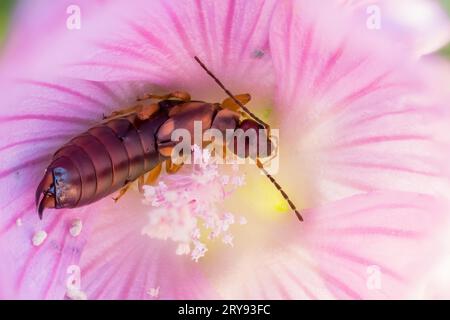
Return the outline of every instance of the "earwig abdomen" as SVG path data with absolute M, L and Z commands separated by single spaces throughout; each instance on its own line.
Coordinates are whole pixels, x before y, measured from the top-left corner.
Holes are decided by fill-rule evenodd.
M 111 160 L 112 170 L 112 180 L 111 189 L 116 189 L 121 187 L 128 176 L 128 166 L 129 164 L 128 155 L 125 148 L 122 143 L 113 130 L 106 125 L 102 125 L 89 129 L 88 132 L 93 136 L 97 138 L 103 145 L 106 149 L 109 156 Z
M 61 147 L 55 154 L 37 191 L 36 196 L 37 202 L 43 192 L 44 198 L 52 195 L 55 199 L 54 208 L 74 208 L 92 203 L 122 188 L 129 182 L 133 181 L 153 168 L 163 160 L 157 149 L 156 134 L 159 128 L 168 118 L 167 110 L 160 110 L 149 118 L 141 122 L 136 113 L 108 121 L 92 128 L 82 134 L 77 136 Z M 39 208 L 40 213 L 45 208 Z
M 128 167 L 128 174 L 126 180 L 131 182 L 141 175 L 144 171 L 144 152 L 138 132 L 132 121 L 131 117 L 127 118 L 122 118 L 109 121 L 106 125 L 113 130 L 116 136 L 121 140 L 123 145 L 125 148 L 129 162 Z
M 53 173 L 52 179 L 58 187 L 54 187 L 55 194 L 55 198 L 56 206 L 67 207 L 75 206 L 79 202 L 81 195 L 81 189 L 77 186 L 81 185 L 81 177 L 78 170 L 73 161 L 69 158 L 63 156 L 58 158 L 53 161 L 48 170 Z

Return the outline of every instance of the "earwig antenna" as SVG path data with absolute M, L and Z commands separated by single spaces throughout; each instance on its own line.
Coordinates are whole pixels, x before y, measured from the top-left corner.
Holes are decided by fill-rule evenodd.
M 269 131 L 269 125 L 260 119 L 254 114 L 238 100 L 232 94 L 222 83 L 203 63 L 196 55 L 195 59 L 199 64 L 215 81 L 234 102 L 257 122 L 264 126 Z M 279 191 L 287 202 L 291 208 L 295 213 L 297 217 L 300 221 L 303 221 L 303 218 L 292 201 L 290 199 L 277 181 L 267 171 L 263 166 L 263 165 L 259 159 L 256 159 L 256 163 L 258 167 L 262 170 L 265 175 L 271 182 Z
M 260 168 L 266 176 L 275 186 L 280 192 L 291 208 L 295 213 L 299 221 L 303 221 L 303 218 L 292 201 L 290 199 L 280 185 L 271 174 L 268 173 L 259 159 L 256 159 L 256 163 L 259 169 Z
M 241 109 L 249 115 L 257 122 L 263 126 L 267 129 L 269 128 L 269 125 L 263 121 L 259 118 L 246 107 L 238 100 L 232 95 L 232 94 L 215 75 L 210 71 L 200 59 L 196 56 L 195 55 L 195 59 L 203 69 L 207 72 L 209 76 L 213 78 L 215 81 L 224 91 L 236 104 L 240 106 Z

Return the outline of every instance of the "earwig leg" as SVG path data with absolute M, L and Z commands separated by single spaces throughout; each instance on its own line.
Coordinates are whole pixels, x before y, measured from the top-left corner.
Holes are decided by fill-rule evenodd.
M 171 159 L 167 159 L 169 160 L 166 160 L 166 172 L 169 174 L 174 174 L 180 170 L 183 165 L 184 164 L 176 164 L 171 161 Z
M 162 164 L 161 163 L 159 164 L 149 172 L 145 182 L 146 185 L 150 185 L 154 183 L 158 178 L 161 172 L 162 168 Z
M 141 101 L 149 99 L 155 99 L 164 100 L 172 98 L 178 99 L 187 102 L 191 100 L 191 97 L 189 93 L 182 91 L 176 91 L 165 95 L 161 95 L 147 94 L 142 97 L 138 97 L 136 101 Z
M 156 113 L 159 109 L 159 105 L 157 104 L 150 104 L 148 105 L 135 105 L 135 106 L 113 112 L 110 116 L 104 117 L 103 122 L 106 122 L 116 118 L 118 118 L 135 113 L 137 113 L 138 118 L 141 120 L 145 120 L 151 117 L 152 114 Z
M 108 116 L 104 116 L 103 118 L 103 122 L 106 122 L 116 118 L 122 117 L 122 116 L 131 114 L 135 112 L 140 112 L 144 107 L 144 106 L 140 104 L 131 107 L 119 110 L 113 112 Z
M 236 112 L 237 110 L 238 112 L 241 107 L 231 98 L 227 98 L 222 101 L 221 105 L 224 109 L 228 109 Z M 250 94 L 241 94 L 234 96 L 236 99 L 244 105 L 248 103 L 251 99 L 251 98 Z
M 116 202 L 127 192 L 131 185 L 131 183 L 127 183 L 129 184 L 126 184 L 123 188 L 119 190 L 119 193 L 117 197 L 116 197 L 112 199 Z
M 178 142 L 174 141 L 169 141 L 165 142 L 162 142 L 158 143 L 158 150 L 161 155 L 165 157 L 170 157 L 172 156 L 172 152 L 175 146 Z
M 145 183 L 145 179 L 144 175 L 143 175 L 139 177 L 138 180 L 138 189 L 140 193 L 143 193 L 144 192 L 143 187 Z
M 145 180 L 145 175 L 140 176 L 137 180 L 138 184 L 138 188 L 139 192 L 143 193 L 143 186 L 147 184 L 151 184 L 155 181 L 156 181 L 160 173 L 162 168 L 162 164 L 158 164 L 156 167 L 149 172 L 147 177 Z M 123 187 L 123 188 L 119 190 L 119 193 L 117 197 L 116 197 L 112 199 L 116 202 L 127 192 L 134 181 L 127 184 Z
M 149 104 L 151 105 L 146 105 L 141 108 L 141 109 L 137 114 L 138 118 L 141 120 L 146 120 L 148 119 L 155 113 L 159 110 L 159 105 L 157 104 Z

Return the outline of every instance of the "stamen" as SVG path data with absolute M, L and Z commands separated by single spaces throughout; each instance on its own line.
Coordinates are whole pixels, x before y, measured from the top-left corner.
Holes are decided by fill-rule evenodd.
M 179 255 L 185 255 L 189 254 L 191 250 L 190 247 L 189 243 L 183 243 L 179 244 L 176 250 L 176 254 Z
M 208 250 L 205 244 L 199 241 L 194 241 L 194 249 L 191 256 L 194 261 L 197 262 L 202 257 L 203 257 Z
M 224 243 L 232 247 L 233 247 L 233 236 L 230 234 L 226 234 L 222 239 L 223 243 Z
M 171 240 L 179 244 L 176 249 L 176 255 L 190 255 L 193 260 L 197 261 L 207 253 L 208 249 L 206 243 L 209 240 L 221 239 L 225 244 L 232 245 L 233 238 L 229 232 L 231 225 L 235 224 L 235 216 L 229 212 L 221 212 L 218 207 L 232 192 L 245 183 L 244 178 L 236 170 L 232 170 L 231 176 L 227 177 L 219 173 L 217 165 L 208 150 L 202 150 L 197 146 L 193 146 L 193 164 L 191 173 L 180 173 L 175 176 L 167 176 L 156 186 L 144 186 L 144 203 L 150 205 L 155 208 L 149 213 L 149 223 L 142 229 L 142 233 L 151 237 L 164 240 Z

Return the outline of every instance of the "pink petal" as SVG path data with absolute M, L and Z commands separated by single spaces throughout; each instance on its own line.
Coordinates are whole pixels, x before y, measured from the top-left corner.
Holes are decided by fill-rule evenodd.
M 128 97 L 134 97 L 133 90 L 143 91 L 139 87 L 131 85 L 104 84 L 85 81 L 61 79 L 51 81 L 41 80 L 19 80 L 13 83 L 3 83 L 2 92 L 7 93 L 0 114 L 0 159 L 0 242 L 0 255 L 3 261 L 0 274 L 3 295 L 8 298 L 64 298 L 68 266 L 77 263 L 85 243 L 85 237 L 89 232 L 89 223 L 79 238 L 73 238 L 68 232 L 71 221 L 76 218 L 82 218 L 86 224 L 89 220 L 89 211 L 95 211 L 97 206 L 67 211 L 48 211 L 42 223 L 38 218 L 35 206 L 34 194 L 46 166 L 55 150 L 72 136 L 83 131 L 95 121 L 99 120 L 117 106 L 125 104 L 124 91 Z M 40 230 L 46 231 L 49 237 L 38 248 L 32 245 L 32 236 Z M 22 226 L 17 226 L 17 221 L 21 221 Z
M 445 45 L 450 41 L 450 19 L 438 1 L 431 0 L 385 0 L 377 1 L 359 0 L 355 1 L 351 0 L 337 0 L 340 2 L 351 7 L 359 21 L 361 26 L 365 26 L 368 19 L 373 12 L 373 8 L 376 7 L 380 10 L 380 29 L 375 31 L 383 34 L 383 36 L 388 36 L 414 54 L 421 55 L 431 53 L 439 49 Z
M 97 212 L 97 221 L 93 227 L 94 231 L 89 239 L 89 245 L 83 253 L 81 261 L 81 287 L 90 299 L 210 299 L 216 296 L 200 269 L 199 264 L 191 260 L 189 256 L 182 256 L 176 255 L 176 244 L 171 241 L 152 239 L 146 235 L 141 234 L 142 228 L 147 224 L 149 207 L 137 206 L 142 200 L 142 196 L 134 194 L 129 196 L 111 208 Z M 152 289 L 159 291 L 157 295 L 152 295 Z
M 19 69 L 26 70 L 32 67 L 36 62 L 36 56 L 48 50 L 53 44 L 58 37 L 63 37 L 69 33 L 73 32 L 66 27 L 66 22 L 70 14 L 66 13 L 70 5 L 77 5 L 80 9 L 82 22 L 91 18 L 101 10 L 105 4 L 106 0 L 81 0 L 77 1 L 63 0 L 56 2 L 49 0 L 42 0 L 38 2 L 27 0 L 18 1 L 13 11 L 11 23 L 4 48 L 2 50 L 2 61 L 1 65 L 3 73 L 7 69 L 17 73 Z
M 150 6 L 147 1 L 134 1 L 132 7 L 126 2 L 118 2 L 108 6 L 108 11 L 91 22 L 87 21 L 84 28 L 90 30 L 78 38 L 84 45 L 74 49 L 69 38 L 63 40 L 61 47 L 71 47 L 70 54 L 56 59 L 66 65 L 71 75 L 96 80 L 138 80 L 150 82 L 163 87 L 180 88 L 208 97 L 218 93 L 223 94 L 192 58 L 197 55 L 230 87 L 241 92 L 263 93 L 267 96 L 273 83 L 270 56 L 268 52 L 268 29 L 275 1 L 251 1 L 235 0 L 215 2 L 191 0 L 176 4 L 165 1 L 152 1 Z
M 286 161 L 301 168 L 297 173 L 298 188 L 316 189 L 311 203 L 334 199 L 338 199 L 357 193 L 383 189 L 389 189 L 446 195 L 449 189 L 448 152 L 448 124 L 449 117 L 444 98 L 436 92 L 442 78 L 431 77 L 428 63 L 411 65 L 390 41 L 358 31 L 350 16 L 343 9 L 340 17 L 334 16 L 333 6 L 318 6 L 311 1 L 282 2 L 274 17 L 271 42 L 278 82 L 278 93 L 281 133 L 291 156 L 285 157 Z
M 23 196 L 17 202 L 23 203 L 24 207 L 11 211 L 10 207 L 3 207 L 0 229 L 0 254 L 2 261 L 0 268 L 0 281 L 1 285 L 0 298 L 7 299 L 61 299 L 65 297 L 70 266 L 77 265 L 82 251 L 86 243 L 86 237 L 89 233 L 89 227 L 83 228 L 77 237 L 72 236 L 69 231 L 75 219 L 79 219 L 88 227 L 90 219 L 85 208 L 71 213 L 64 211 L 53 212 L 49 210 L 43 222 L 39 220 L 34 208 L 34 200 L 31 192 L 27 195 Z M 37 233 L 44 231 L 49 235 L 41 245 L 33 245 L 33 238 Z
M 450 299 L 450 276 L 448 271 L 450 267 L 450 253 L 449 255 L 450 242 L 447 240 L 447 246 L 445 250 L 446 253 L 442 254 L 443 258 L 441 262 L 432 272 L 427 281 L 425 285 L 424 291 L 424 295 L 425 299 L 440 300 L 446 300 Z
M 304 212 L 305 222 L 301 224 L 292 216 L 282 218 L 281 222 L 266 223 L 266 227 L 262 227 L 263 223 L 249 218 L 247 233 L 251 232 L 253 238 L 235 236 L 235 245 L 230 253 L 214 255 L 213 264 L 208 266 L 209 275 L 214 278 L 217 289 L 223 297 L 234 299 L 327 299 L 331 298 L 346 299 L 403 298 L 410 297 L 417 291 L 413 291 L 427 273 L 436 264 L 436 254 L 442 252 L 442 246 L 438 239 L 443 234 L 440 228 L 446 219 L 447 207 L 430 196 L 408 193 L 375 193 L 355 196 L 320 208 Z M 372 280 L 374 270 L 379 272 L 381 287 L 377 287 L 378 282 Z
M 392 192 L 355 196 L 306 213 L 309 223 L 305 244 L 311 251 L 313 256 L 318 262 L 318 272 L 327 281 L 327 285 L 337 298 L 412 298 L 421 282 L 426 276 L 431 267 L 435 266 L 444 245 L 441 240 L 448 218 L 448 206 L 428 196 L 410 193 L 396 193 Z M 370 283 L 370 278 L 377 269 L 380 273 L 380 287 Z

